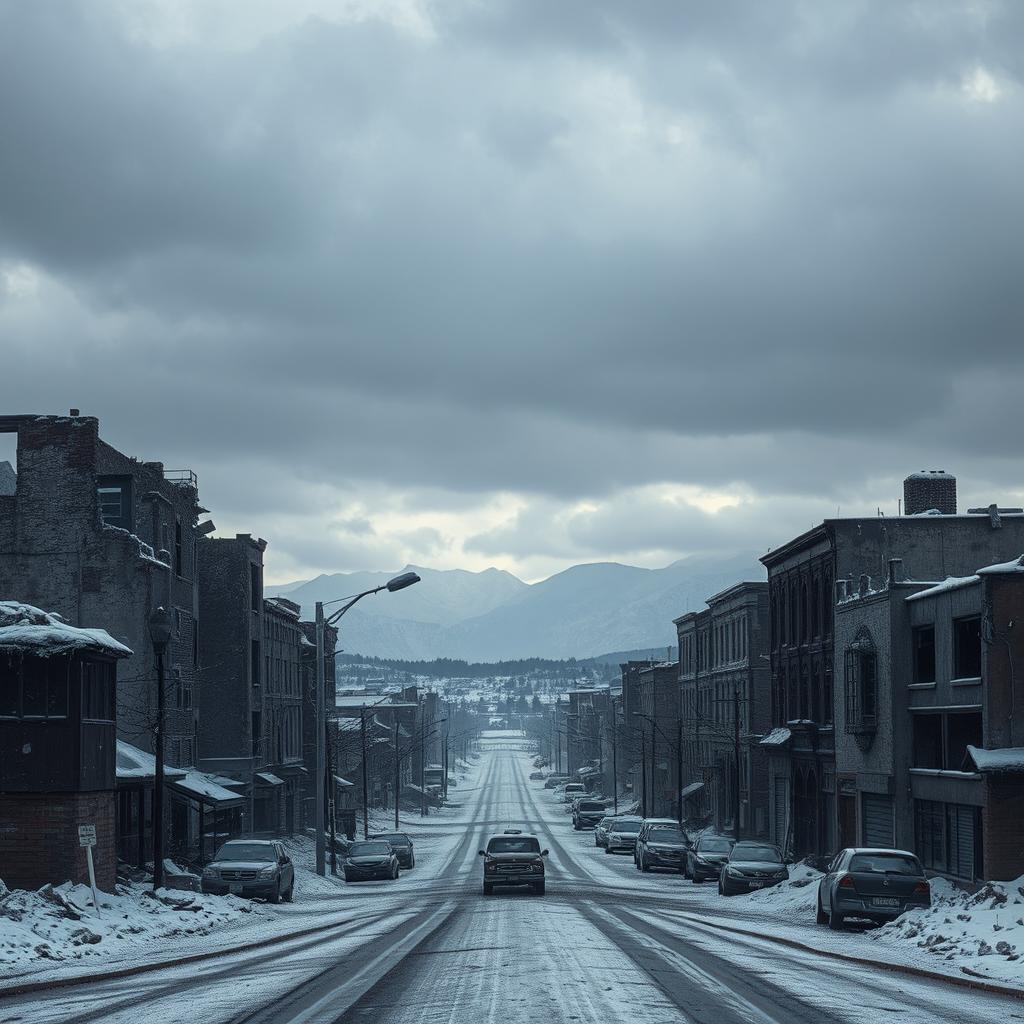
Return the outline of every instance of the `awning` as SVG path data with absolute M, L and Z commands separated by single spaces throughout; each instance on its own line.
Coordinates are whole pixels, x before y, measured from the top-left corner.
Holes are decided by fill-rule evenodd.
M 981 774 L 1002 775 L 1017 775 L 1024 774 L 1024 747 L 1009 748 L 985 749 L 968 744 L 964 767 L 969 771 L 976 769 Z
M 583 777 L 587 777 L 602 774 L 598 768 L 591 766 L 586 766 L 577 770 L 577 774 Z
M 122 740 L 116 740 L 116 779 L 120 785 L 129 785 L 134 782 L 155 782 L 156 762 L 154 755 L 144 751 Z M 184 778 L 187 772 L 164 764 L 164 777 L 167 782 Z
M 191 799 L 197 800 L 201 803 L 221 809 L 238 806 L 243 806 L 246 802 L 246 797 L 225 788 L 214 781 L 215 777 L 198 771 L 187 772 L 184 778 L 171 783 L 170 788 Z
M 337 775 L 334 775 L 333 778 L 335 783 L 340 786 L 348 788 L 352 787 L 355 784 Z
M 781 747 L 786 745 L 791 740 L 791 730 L 785 727 L 776 727 L 759 741 L 761 746 L 774 746 Z
M 284 785 L 284 780 L 269 772 L 263 772 L 261 773 L 256 773 L 255 778 L 261 783 L 266 785 L 275 786 Z
M 680 795 L 684 799 L 693 795 L 704 788 L 704 782 L 695 782 L 684 787 L 681 791 Z

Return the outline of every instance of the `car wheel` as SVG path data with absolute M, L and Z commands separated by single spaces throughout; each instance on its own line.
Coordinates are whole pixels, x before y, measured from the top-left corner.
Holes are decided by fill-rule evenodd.
M 639 862 L 640 870 L 645 873 L 650 871 L 650 867 L 645 857 L 642 854 Z
M 843 915 L 834 911 L 830 911 L 828 917 L 828 926 L 831 930 L 838 931 L 843 929 L 845 920 Z
M 399 878 L 400 872 L 397 864 L 394 868 L 391 876 L 392 880 L 396 880 Z
M 285 902 L 292 903 L 294 896 L 294 880 L 290 885 L 287 891 L 284 893 L 283 898 Z
M 613 851 L 609 848 L 606 846 L 604 849 L 605 854 L 608 855 L 612 853 Z
M 278 880 L 275 890 L 268 898 L 271 904 L 278 904 L 281 899 L 281 895 L 280 880 Z
M 718 892 L 719 896 L 726 896 L 725 892 L 722 885 L 721 878 L 718 883 Z
M 413 855 L 410 860 L 409 868 L 411 869 L 415 867 L 415 856 Z
M 816 907 L 816 923 L 820 925 L 828 923 L 828 916 L 823 909 L 820 886 L 819 888 Z
M 491 896 L 493 893 L 493 885 L 489 883 L 483 883 L 483 894 L 486 896 Z
M 545 893 L 545 883 L 542 881 L 533 885 L 533 894 L 543 896 Z

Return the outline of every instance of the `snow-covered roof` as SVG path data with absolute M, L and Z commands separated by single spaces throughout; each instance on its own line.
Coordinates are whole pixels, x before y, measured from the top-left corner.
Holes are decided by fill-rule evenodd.
M 944 581 L 910 595 L 904 599 L 908 602 L 967 587 L 979 582 L 980 577 L 976 574 L 970 576 L 960 577 L 947 577 Z
M 256 778 L 265 784 L 273 786 L 284 785 L 284 780 L 270 772 L 256 772 Z
M 1024 553 L 1019 557 L 1011 561 L 992 565 L 982 568 L 978 570 L 978 575 L 982 575 L 1016 573 L 1024 573 Z
M 116 760 L 115 764 L 116 778 L 120 780 L 155 780 L 156 764 L 155 756 L 121 740 L 116 740 Z M 165 765 L 164 769 L 165 777 L 168 781 L 185 777 L 186 773 L 182 770 Z
M 705 785 L 705 783 L 701 781 L 689 784 L 680 791 L 681 798 L 686 798 L 703 789 Z
M 104 630 L 95 628 L 82 628 L 68 625 L 59 614 L 45 612 L 33 606 L 14 601 L 0 601 L 0 650 L 20 651 L 43 657 L 82 651 L 100 653 L 119 658 L 132 655 L 132 650 L 117 641 Z
M 791 732 L 789 728 L 783 727 L 776 727 L 769 733 L 760 740 L 760 745 L 771 746 L 782 746 L 791 740 Z
M 999 748 L 992 750 L 967 745 L 967 760 L 972 763 L 980 773 L 987 774 L 1024 774 L 1024 747 L 1006 748 Z
M 202 772 L 192 771 L 186 773 L 184 778 L 173 781 L 173 786 L 187 795 L 206 804 L 221 806 L 232 806 L 239 805 L 245 801 L 244 796 L 225 788 L 214 781 L 215 776 Z

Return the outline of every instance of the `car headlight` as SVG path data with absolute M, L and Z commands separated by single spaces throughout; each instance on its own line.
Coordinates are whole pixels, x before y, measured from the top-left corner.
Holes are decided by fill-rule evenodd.
M 272 878 L 277 872 L 277 865 L 273 864 L 259 869 L 258 876 L 261 878 Z
M 218 878 L 219 876 L 218 870 L 214 867 L 209 865 L 203 868 L 203 878 Z
M 543 861 L 536 861 L 532 863 L 532 870 L 537 871 L 544 871 L 544 866 Z
M 730 866 L 726 866 L 725 873 L 730 877 L 735 878 L 739 878 L 744 877 L 742 872 L 738 869 L 734 867 Z

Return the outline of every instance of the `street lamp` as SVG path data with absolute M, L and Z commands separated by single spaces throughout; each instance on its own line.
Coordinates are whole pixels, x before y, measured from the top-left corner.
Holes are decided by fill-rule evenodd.
M 165 708 L 164 675 L 164 656 L 172 634 L 172 622 L 169 614 L 162 606 L 155 609 L 149 617 L 149 628 L 157 671 L 157 717 L 155 731 L 155 771 L 153 805 L 152 843 L 154 860 L 153 891 L 163 887 L 163 800 L 164 778 L 164 730 Z
M 326 870 L 324 820 L 326 779 L 325 752 L 325 734 L 326 724 L 324 718 L 325 679 L 324 666 L 325 627 L 336 622 L 356 603 L 363 598 L 386 590 L 392 593 L 406 588 L 420 581 L 420 577 L 414 572 L 407 572 L 394 577 L 386 583 L 348 598 L 343 598 L 329 602 L 316 601 L 316 663 L 315 730 L 316 748 L 315 799 L 316 870 L 318 875 L 325 876 Z M 325 620 L 324 606 L 346 602 Z

